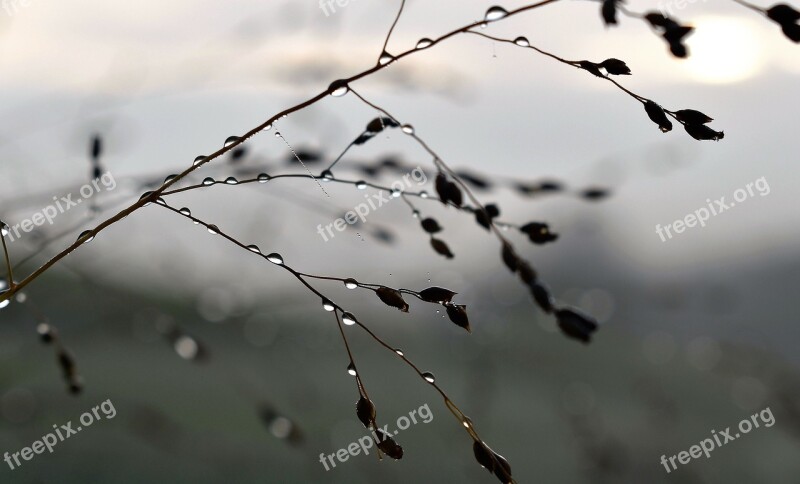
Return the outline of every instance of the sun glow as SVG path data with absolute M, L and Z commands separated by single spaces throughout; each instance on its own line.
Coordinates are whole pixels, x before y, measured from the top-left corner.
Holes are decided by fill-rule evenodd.
M 695 23 L 696 29 L 685 42 L 689 46 L 690 56 L 684 63 L 685 68 L 691 76 L 700 81 L 713 84 L 720 84 L 740 82 L 756 75 L 763 65 L 763 49 L 753 25 L 749 22 L 739 19 L 721 17 L 699 18 Z

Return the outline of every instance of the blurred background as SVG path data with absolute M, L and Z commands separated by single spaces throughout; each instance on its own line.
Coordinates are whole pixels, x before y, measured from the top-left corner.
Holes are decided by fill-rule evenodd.
M 374 192 L 326 182 L 325 192 L 307 178 L 193 190 L 167 200 L 265 252 L 278 252 L 296 270 L 418 290 L 435 284 L 458 292 L 455 302 L 468 305 L 472 335 L 443 318 L 434 305 L 412 301 L 408 315 L 385 306 L 370 291 L 349 291 L 335 281 L 314 284 L 427 371 L 474 422 L 480 435 L 510 462 L 517 482 L 772 482 L 799 483 L 800 391 L 796 290 L 799 284 L 796 126 L 800 55 L 775 24 L 732 2 L 663 3 L 677 19 L 698 27 L 688 41 L 690 60 L 676 60 L 644 22 L 622 16 L 616 28 L 605 28 L 594 2 L 562 2 L 488 26 L 483 32 L 510 39 L 524 34 L 533 45 L 568 59 L 622 58 L 634 72 L 622 85 L 673 110 L 692 107 L 711 116 L 724 141 L 697 142 L 679 128 L 662 135 L 638 103 L 610 84 L 531 51 L 464 34 L 353 84 L 358 92 L 409 124 L 452 167 L 487 178 L 493 187 L 475 192 L 483 202 L 496 202 L 507 222 L 544 221 L 561 237 L 553 244 L 534 246 L 513 230 L 507 234 L 562 303 L 580 307 L 603 323 L 589 346 L 564 337 L 501 263 L 499 243 L 469 217 L 432 201 L 415 202 L 424 215 L 438 219 L 455 259 L 436 255 L 407 205 L 396 199 L 326 242 L 317 231 Z M 23 298 L 0 310 L 0 452 L 15 452 L 109 398 L 118 412 L 12 471 L 3 462 L 0 481 L 15 483 L 72 482 L 495 482 L 472 456 L 471 441 L 433 389 L 356 327 L 346 329 L 361 375 L 385 425 L 428 403 L 434 420 L 413 425 L 395 438 L 406 450 L 401 461 L 358 455 L 328 471 L 318 461 L 366 435 L 353 410 L 358 395 L 337 326 L 314 297 L 285 272 L 155 204 L 138 211 L 76 251 L 26 289 Z M 112 173 L 117 185 L 9 244 L 18 280 L 149 188 L 277 113 L 376 63 L 398 2 L 358 0 L 324 11 L 315 1 L 159 2 L 8 0 L 0 11 L 0 160 L 0 219 L 13 226 L 89 182 L 91 137 L 102 138 L 101 168 Z M 239 158 L 221 158 L 196 172 L 191 181 L 259 173 L 305 173 L 291 158 L 287 142 L 307 159 L 309 169 L 318 174 L 378 113 L 348 94 L 325 100 L 283 119 L 247 143 Z M 410 138 L 395 128 L 348 152 L 334 172 L 339 177 L 391 184 L 403 170 L 364 171 L 388 160 L 426 169 L 432 194 L 433 160 Z M 387 49 L 395 54 L 482 17 L 490 1 L 409 1 Z M 775 426 L 758 429 L 667 475 L 660 461 L 769 406 Z M 763 177 L 771 189 L 663 243 L 654 227 L 668 224 Z M 85 391 L 70 396 L 51 347 L 42 343 L 35 328 L 46 318 L 75 357 Z M 524 195 L 514 184 L 563 183 L 560 193 Z M 608 187 L 611 197 L 591 202 L 576 195 L 588 187 Z M 643 12 L 654 4 L 631 0 L 628 9 Z M 526 2 L 506 1 L 509 10 Z

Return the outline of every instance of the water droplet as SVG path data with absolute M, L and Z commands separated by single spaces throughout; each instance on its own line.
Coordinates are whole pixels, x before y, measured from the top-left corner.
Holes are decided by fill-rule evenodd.
M 422 375 L 424 379 L 430 383 L 434 383 L 435 381 L 435 377 L 432 373 L 428 372 L 424 372 Z
M 10 303 L 11 302 L 10 299 L 8 299 L 1 302 L 0 303 L 0 309 L 2 309 L 8 306 Z
M 202 185 L 207 186 L 212 185 L 216 182 L 215 181 L 214 179 L 210 177 L 206 177 L 202 182 Z
M 271 177 L 267 174 L 266 173 L 262 173 L 258 175 L 257 179 L 259 183 L 265 183 L 270 180 Z
M 481 29 L 486 29 L 488 25 L 487 22 L 483 22 L 479 24 L 479 25 Z
M 224 147 L 228 147 L 236 143 L 241 140 L 241 138 L 237 136 L 231 136 L 226 139 L 226 140 L 224 144 Z
M 524 47 L 528 47 L 531 45 L 530 44 L 527 38 L 523 36 L 522 36 L 515 38 L 514 42 L 516 45 Z
M 201 155 L 196 157 L 193 163 L 193 166 L 197 166 L 207 159 L 207 156 L 205 156 Z
M 412 215 L 414 218 L 418 218 L 420 217 L 420 213 L 419 210 L 415 210 L 417 209 L 413 210 Z
M 328 91 L 333 97 L 340 97 L 345 95 L 350 90 L 345 80 L 340 79 L 330 84 Z
M 363 190 L 367 188 L 367 184 L 365 181 L 361 180 L 356 182 L 356 188 L 360 190 Z
M 418 41 L 418 42 L 416 46 L 416 49 L 423 49 L 428 47 L 432 45 L 433 41 L 431 39 L 427 38 L 423 38 Z
M 165 178 L 164 183 L 167 183 L 173 180 L 179 176 L 176 174 L 171 174 Z
M 184 207 L 179 210 L 179 211 L 182 215 L 189 216 L 191 216 L 191 212 L 189 208 L 185 207 Z
M 427 199 L 429 196 L 429 194 L 425 191 L 421 191 L 419 194 L 420 198 Z
M 400 356 L 404 356 L 404 352 L 400 349 L 396 349 L 394 350 L 396 354 Z
M 284 261 L 281 255 L 277 253 L 272 253 L 268 255 L 267 254 L 267 259 L 271 262 L 278 265 L 283 265 Z
M 344 312 L 342 315 L 342 320 L 345 325 L 352 326 L 352 325 L 356 324 L 356 320 L 353 314 L 348 312 Z
M 402 130 L 405 134 L 412 135 L 415 133 L 415 130 L 413 126 L 409 124 L 406 124 L 402 126 Z
M 507 16 L 508 12 L 504 8 L 497 6 L 493 6 L 488 9 L 485 15 L 485 21 L 495 21 L 503 18 Z
M 321 178 L 326 181 L 330 181 L 334 179 L 334 177 L 331 171 L 329 170 L 324 170 L 321 174 Z
M 141 201 L 147 198 L 154 193 L 151 191 L 147 191 L 149 192 L 146 192 L 141 196 L 139 200 Z M 151 204 L 148 201 L 147 203 L 143 205 L 145 207 Z
M 2 222 L 0 222 L 0 234 L 3 236 L 5 236 L 9 234 L 10 230 L 9 226 L 6 224 Z
M 238 184 L 238 180 L 234 177 L 230 176 L 232 177 L 228 177 L 225 181 L 225 183 L 230 185 L 234 185 Z
M 219 228 L 215 225 L 212 224 L 207 226 L 207 229 L 209 233 L 214 235 L 218 235 L 220 232 Z
M 87 243 L 91 242 L 94 238 L 94 234 L 93 236 L 91 230 L 87 230 L 85 231 L 84 231 L 79 235 L 77 240 L 79 240 L 85 237 L 89 237 L 82 243 Z
M 392 189 L 391 193 L 391 197 L 396 198 L 400 197 L 402 193 L 401 190 L 394 188 L 396 189 Z
M 255 253 L 256 253 L 260 254 L 261 252 L 257 245 L 248 245 L 247 248 L 249 250 Z
M 272 126 L 272 124 L 267 124 L 262 130 L 262 132 L 265 132 L 271 130 Z
M 174 349 L 179 356 L 187 360 L 191 360 L 195 358 L 199 351 L 199 347 L 194 339 L 186 335 L 182 335 L 175 340 L 174 345 Z
M 356 376 L 357 374 L 357 372 L 354 364 L 352 362 L 348 365 L 347 370 L 348 374 L 349 374 L 352 376 Z
M 358 286 L 357 280 L 350 278 L 344 280 L 344 284 L 347 289 L 356 289 Z
M 389 52 L 384 51 L 381 55 L 379 59 L 379 64 L 382 66 L 386 65 L 395 60 L 395 57 L 388 53 Z
M 331 312 L 335 310 L 335 306 L 334 305 L 330 300 L 326 299 L 322 299 L 322 305 L 324 310 L 328 312 Z

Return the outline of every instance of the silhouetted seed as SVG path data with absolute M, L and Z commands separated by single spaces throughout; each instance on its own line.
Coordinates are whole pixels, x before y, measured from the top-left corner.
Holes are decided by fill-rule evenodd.
M 500 210 L 499 208 L 495 203 L 485 204 L 484 208 L 491 219 L 495 218 L 499 216 L 500 214 Z
M 685 26 L 681 26 L 676 24 L 668 26 L 663 34 L 664 39 L 669 43 L 672 54 L 679 58 L 684 58 L 688 56 L 688 51 L 682 43 L 683 38 L 690 34 L 694 30 L 693 27 Z
M 481 226 L 487 230 L 490 230 L 491 224 L 491 220 L 484 210 L 478 209 L 474 212 L 475 214 L 475 218 L 477 223 Z
M 300 163 L 297 159 L 298 157 L 304 163 L 317 163 L 323 159 L 323 154 L 319 151 L 301 148 L 289 153 L 286 158 L 287 163 L 291 164 Z M 276 132 L 276 136 L 280 134 Z
M 322 301 L 322 305 L 324 310 L 328 312 L 332 312 L 336 309 L 335 305 L 329 300 L 323 297 Z
M 40 323 L 37 327 L 37 333 L 39 334 L 40 338 L 43 343 L 47 344 L 51 343 L 54 339 L 54 335 L 51 326 L 45 323 Z
M 682 43 L 675 41 L 670 42 L 670 51 L 675 57 L 680 58 L 684 58 L 688 57 L 688 50 Z
M 347 371 L 351 376 L 355 376 L 357 375 L 357 371 L 354 364 L 352 362 L 348 364 Z
M 587 200 L 598 201 L 607 198 L 609 194 L 608 190 L 601 188 L 589 188 L 581 191 L 581 197 Z
M 480 465 L 489 471 L 489 473 L 494 473 L 495 463 L 491 452 L 486 445 L 479 441 L 474 441 L 473 446 L 473 451 L 476 459 Z
M 440 232 L 442 229 L 436 220 L 432 218 L 426 218 L 421 221 L 422 229 L 431 234 Z
M 57 354 L 58 362 L 66 378 L 68 378 L 74 374 L 76 368 L 74 359 L 70 353 L 65 349 L 60 349 Z
M 520 278 L 524 283 L 529 284 L 534 281 L 538 277 L 534 269 L 530 265 L 527 261 L 520 259 L 519 258 L 517 268 Z
M 494 471 L 495 474 L 498 479 L 501 482 L 505 484 L 512 482 L 511 470 L 510 466 L 508 462 L 504 457 L 497 453 L 491 450 L 494 459 L 496 463 Z
M 530 222 L 519 228 L 520 232 L 525 233 L 533 244 L 541 245 L 546 243 L 555 241 L 558 237 L 558 235 L 551 232 L 548 225 L 544 223 L 534 222 Z
M 352 313 L 348 312 L 343 312 L 342 317 L 342 322 L 346 325 L 350 326 L 356 324 L 356 319 Z
M 378 428 L 376 431 L 377 438 L 376 440 L 378 448 L 388 456 L 396 460 L 402 459 L 403 454 L 403 448 L 395 442 L 390 436 Z
M 600 63 L 599 66 L 604 69 L 610 74 L 615 75 L 630 75 L 631 71 L 624 61 L 614 58 L 609 58 Z
M 463 204 L 463 197 L 460 189 L 456 183 L 449 181 L 446 175 L 440 172 L 437 176 L 435 183 L 436 190 L 442 202 L 446 205 L 450 202 L 459 207 Z
M 665 16 L 658 12 L 648 12 L 644 17 L 653 27 L 658 28 L 665 29 L 671 26 L 676 26 L 678 25 L 675 21 L 670 18 Z
M 347 84 L 346 80 L 341 79 L 335 81 L 330 84 L 328 90 L 329 94 L 335 97 L 340 97 L 346 94 L 349 90 L 348 84 Z
M 470 173 L 460 171 L 455 173 L 460 179 L 475 188 L 480 189 L 487 189 L 491 187 L 491 183 L 486 179 Z
M 672 130 L 672 124 L 667 117 L 663 109 L 659 105 L 649 99 L 645 104 L 645 109 L 650 119 L 658 125 L 662 132 L 666 133 Z
M 605 25 L 615 25 L 618 23 L 617 18 L 617 4 L 618 0 L 603 0 L 601 8 L 601 14 L 604 21 Z
M 529 41 L 526 37 L 522 36 L 518 37 L 514 40 L 515 44 L 522 47 L 529 47 L 530 45 Z
M 563 186 L 561 183 L 553 181 L 547 181 L 539 183 L 539 190 L 545 192 L 555 192 L 563 190 Z
M 343 282 L 346 288 L 349 289 L 355 289 L 358 287 L 358 283 L 355 279 L 351 278 L 346 278 Z
M 230 156 L 232 162 L 238 162 L 243 160 L 246 156 L 247 152 L 247 148 L 243 145 L 237 147 L 231 151 Z
M 394 119 L 387 117 L 379 117 L 374 119 L 367 124 L 366 130 L 374 134 L 382 131 L 386 128 L 394 128 L 400 126 Z
M 800 25 L 796 24 L 782 24 L 782 30 L 785 36 L 791 40 L 796 43 L 800 43 Z
M 446 311 L 448 316 L 452 322 L 461 327 L 471 333 L 471 330 L 466 310 L 466 306 L 462 305 L 446 305 Z
M 404 312 L 408 312 L 409 306 L 404 300 L 401 293 L 394 289 L 386 287 L 381 287 L 376 290 L 376 293 L 383 303 L 396 308 Z
M 687 133 L 697 140 L 712 140 L 717 141 L 724 138 L 724 132 L 718 132 L 703 124 L 685 124 L 684 127 Z
M 578 61 L 578 65 L 583 69 L 589 72 L 598 77 L 605 77 L 601 71 L 598 64 L 591 62 L 587 60 Z
M 353 144 L 359 146 L 364 144 L 375 136 L 375 133 L 366 132 L 357 137 L 353 142 Z
M 560 328 L 567 336 L 586 343 L 590 341 L 592 333 L 597 329 L 598 325 L 596 321 L 576 310 L 570 309 L 558 309 L 555 313 Z
M 457 293 L 441 287 L 434 286 L 422 290 L 419 294 L 422 300 L 433 303 L 449 303 Z
M 678 120 L 690 124 L 705 124 L 714 120 L 702 112 L 691 109 L 684 109 L 675 112 L 675 115 Z
M 429 47 L 433 44 L 433 40 L 426 38 L 421 38 L 416 45 L 416 49 L 423 49 Z
M 435 376 L 430 372 L 423 372 L 422 375 L 425 380 L 429 383 L 434 383 L 435 381 Z
M 495 21 L 503 18 L 507 16 L 508 12 L 502 7 L 498 6 L 491 6 L 487 11 L 485 15 L 485 21 Z
M 372 424 L 376 417 L 376 409 L 374 405 L 371 400 L 367 399 L 362 395 L 359 399 L 357 403 L 357 416 L 363 425 L 368 429 L 374 426 Z
M 509 243 L 504 243 L 502 249 L 501 253 L 503 261 L 510 271 L 515 273 L 517 271 L 518 263 L 518 258 L 514 252 L 513 248 Z
M 90 151 L 90 155 L 92 159 L 97 160 L 101 156 L 102 152 L 102 140 L 100 135 L 96 134 L 91 138 Z
M 454 254 L 450 250 L 447 244 L 443 241 L 439 239 L 432 237 L 431 240 L 431 244 L 434 250 L 441 255 L 445 256 L 446 258 L 450 259 L 454 258 Z
M 553 300 L 551 295 L 546 286 L 539 282 L 533 281 L 530 285 L 530 291 L 532 296 L 538 305 L 544 312 L 549 313 L 553 311 Z
M 785 4 L 778 4 L 773 6 L 766 11 L 767 17 L 780 24 L 794 23 L 800 20 L 800 12 L 799 12 L 790 6 Z

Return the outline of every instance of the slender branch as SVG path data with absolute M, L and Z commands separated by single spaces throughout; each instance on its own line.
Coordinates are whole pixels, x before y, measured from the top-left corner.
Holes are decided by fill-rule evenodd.
M 403 11 L 405 4 L 405 0 L 401 0 L 401 3 L 397 14 L 387 34 L 385 41 L 383 45 L 381 54 L 380 54 L 378 62 L 380 63 L 380 60 L 384 53 L 388 53 L 386 51 L 389 41 L 394 29 L 400 18 Z
M 2 241 L 3 250 L 6 264 L 7 268 L 7 276 L 8 278 L 9 292 L 14 290 L 15 285 L 12 266 L 10 259 L 8 250 L 7 245 L 4 234 L 0 234 L 0 238 Z

